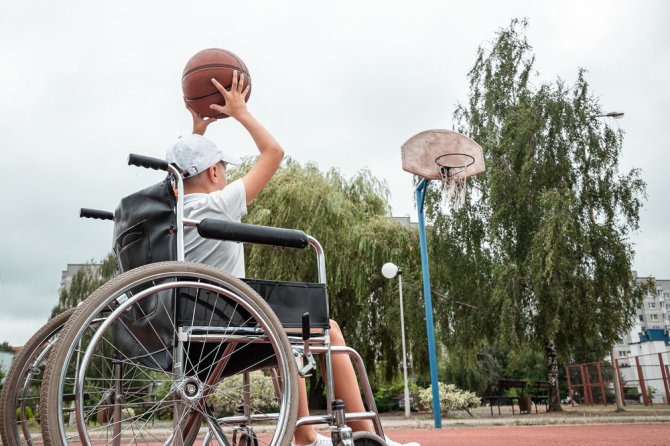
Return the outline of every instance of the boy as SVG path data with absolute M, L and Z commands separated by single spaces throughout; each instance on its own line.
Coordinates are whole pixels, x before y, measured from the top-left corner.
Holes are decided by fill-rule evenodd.
M 239 163 L 236 159 L 225 154 L 212 142 L 203 136 L 208 125 L 217 120 L 213 118 L 204 119 L 187 106 L 193 117 L 193 134 L 180 137 L 168 150 L 166 158 L 168 162 L 177 166 L 184 176 L 184 213 L 186 218 L 201 219 L 209 217 L 239 222 L 247 212 L 247 204 L 253 200 L 267 184 L 278 168 L 284 155 L 283 149 L 270 133 L 250 114 L 244 100 L 249 88 L 244 86 L 244 76 L 235 71 L 230 91 L 226 90 L 213 78 L 213 83 L 225 98 L 225 105 L 212 104 L 211 108 L 240 122 L 252 137 L 260 153 L 260 157 L 244 177 L 227 185 L 226 171 L 227 165 Z M 245 277 L 243 248 L 241 243 L 200 238 L 195 229 L 191 227 L 185 231 L 184 238 L 186 260 L 212 265 L 237 277 Z M 343 400 L 348 411 L 361 413 L 365 410 L 359 391 L 357 378 L 350 360 L 346 355 L 333 355 L 333 374 L 335 378 L 335 397 Z M 297 428 L 294 434 L 294 445 L 332 446 L 331 440 L 317 433 L 312 426 L 306 425 Z M 299 402 L 298 417 L 309 416 L 306 391 L 304 380 L 299 379 Z M 331 320 L 330 336 L 332 345 L 346 345 L 338 325 Z M 372 425 L 366 421 L 348 423 L 354 431 L 372 431 Z M 389 446 L 401 446 L 397 443 L 387 440 Z

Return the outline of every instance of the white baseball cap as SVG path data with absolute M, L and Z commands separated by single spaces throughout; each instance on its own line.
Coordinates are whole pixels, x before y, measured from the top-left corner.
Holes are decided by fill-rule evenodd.
M 238 165 L 242 162 L 237 158 L 232 156 L 226 155 L 210 140 L 201 135 L 195 134 L 181 135 L 166 152 L 166 161 L 177 166 L 181 170 L 184 178 L 194 176 L 207 169 L 218 162 L 222 161 L 228 164 Z

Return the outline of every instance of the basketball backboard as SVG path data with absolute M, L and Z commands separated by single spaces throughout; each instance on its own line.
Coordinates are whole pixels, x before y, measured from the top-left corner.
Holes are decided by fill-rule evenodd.
M 457 132 L 441 129 L 434 129 L 421 132 L 408 139 L 401 147 L 403 170 L 430 180 L 442 180 L 446 175 L 458 178 L 464 178 L 485 172 L 484 160 L 482 148 L 471 139 Z

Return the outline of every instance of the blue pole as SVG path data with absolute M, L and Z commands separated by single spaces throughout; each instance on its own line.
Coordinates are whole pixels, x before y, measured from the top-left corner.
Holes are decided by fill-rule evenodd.
M 424 202 L 427 183 L 427 179 L 422 179 L 416 188 L 421 252 L 425 306 L 429 356 L 431 381 L 433 401 L 434 423 L 436 429 L 441 428 L 441 409 L 440 405 L 435 343 L 431 290 L 426 239 L 424 216 Z

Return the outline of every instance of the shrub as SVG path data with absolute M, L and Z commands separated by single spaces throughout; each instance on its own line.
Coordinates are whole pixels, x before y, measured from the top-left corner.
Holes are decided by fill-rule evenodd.
M 135 411 L 133 408 L 129 407 L 124 407 L 123 409 L 122 407 L 121 418 L 123 420 L 130 420 L 135 418 L 136 416 Z
M 237 405 L 242 401 L 243 378 L 241 373 L 225 379 L 221 384 L 219 384 L 208 401 L 212 404 L 214 411 L 219 414 L 235 414 L 237 410 Z M 260 371 L 255 371 L 250 373 L 250 381 L 251 387 L 249 390 L 251 398 L 251 407 L 258 411 L 265 411 L 276 406 L 277 402 L 272 381 L 269 377 L 265 379 L 262 378 L 268 372 Z
M 470 409 L 481 406 L 481 399 L 472 392 L 459 389 L 453 384 L 446 384 L 438 382 L 440 405 L 442 413 L 445 414 L 450 411 L 463 410 L 472 416 Z M 432 385 L 423 390 L 419 393 L 419 399 L 422 404 L 428 407 L 432 407 Z
M 647 389 L 647 397 L 650 402 L 653 402 L 654 397 L 657 392 L 659 391 L 652 386 L 647 386 L 646 391 Z
M 377 410 L 379 413 L 388 412 L 396 408 L 396 403 L 394 399 L 389 396 L 384 397 L 375 398 L 375 403 L 377 407 Z
M 34 419 L 34 415 L 31 408 L 28 406 L 26 406 L 26 416 L 28 420 L 30 420 Z M 17 408 L 16 411 L 16 418 L 18 422 L 20 419 L 20 408 Z

